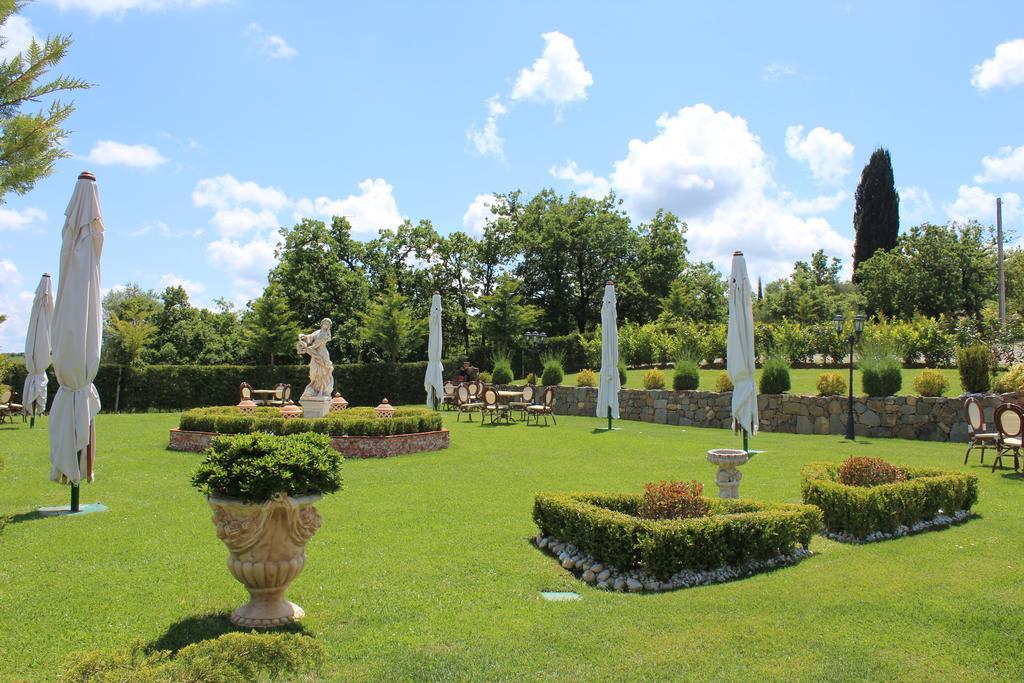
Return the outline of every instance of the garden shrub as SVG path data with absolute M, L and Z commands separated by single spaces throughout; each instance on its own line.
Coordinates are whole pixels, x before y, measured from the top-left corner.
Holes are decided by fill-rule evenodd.
M 493 363 L 493 369 L 491 375 L 491 380 L 494 384 L 503 385 L 511 384 L 514 380 L 514 374 L 512 368 L 511 356 L 506 351 L 500 350 L 495 352 L 492 359 Z
M 721 393 L 733 391 L 734 387 L 728 372 L 723 371 L 716 379 L 715 387 L 715 391 Z
M 331 447 L 330 438 L 324 435 L 309 433 L 281 436 L 260 433 L 214 437 L 205 459 L 200 465 L 192 479 L 193 486 L 205 494 L 239 499 L 251 503 L 267 502 L 280 492 L 292 497 L 305 495 L 333 493 L 340 489 L 342 456 Z
M 834 372 L 826 372 L 820 374 L 817 381 L 817 391 L 819 396 L 840 396 L 847 394 L 847 385 L 846 381 L 840 373 Z
M 900 350 L 890 341 L 879 339 L 869 340 L 865 339 L 862 343 L 860 364 L 863 390 L 869 396 L 889 396 L 896 395 L 902 387 L 902 362 Z
M 596 387 L 598 383 L 598 376 L 596 372 L 590 369 L 584 369 L 577 372 L 576 381 L 576 385 L 579 387 Z
M 932 369 L 926 369 L 914 379 L 913 385 L 915 392 L 923 396 L 936 397 L 943 396 L 948 388 L 949 382 L 946 378 L 940 371 Z
M 989 391 L 991 384 L 990 366 L 991 352 L 987 346 L 981 345 L 972 346 L 959 348 L 957 352 L 957 365 L 962 387 L 967 393 L 983 393 Z
M 535 385 L 537 382 L 537 376 L 532 372 L 527 374 L 525 380 L 526 384 L 531 384 Z
M 644 388 L 650 390 L 663 389 L 665 386 L 665 378 L 663 372 L 656 368 L 652 368 L 645 373 L 643 379 Z
M 997 377 L 993 382 L 992 389 L 997 393 L 1002 393 L 1019 392 L 1024 391 L 1024 364 L 1018 364 L 1010 367 L 1008 371 Z
M 326 657 L 326 647 L 310 636 L 286 633 L 267 634 L 230 632 L 216 638 L 187 645 L 175 653 L 167 650 L 147 651 L 140 640 L 128 651 L 85 651 L 70 654 L 60 678 L 61 683 L 143 683 L 172 681 L 234 683 L 269 680 L 292 680 L 299 675 L 315 673 L 323 664 Z
M 541 381 L 544 386 L 556 386 L 561 384 L 564 378 L 564 371 L 561 357 L 552 355 L 546 355 L 541 357 L 541 361 L 543 366 Z
M 941 511 L 950 514 L 960 510 L 969 510 L 978 500 L 978 480 L 976 475 L 958 471 L 929 468 L 901 467 L 907 480 L 873 486 L 848 486 L 838 482 L 839 466 L 833 463 L 816 462 L 805 465 L 801 473 L 802 498 L 804 502 L 819 507 L 823 513 L 825 529 L 834 533 L 845 533 L 862 540 L 873 532 L 892 533 L 900 526 L 931 519 Z
M 791 386 L 789 366 L 783 358 L 776 356 L 768 359 L 762 366 L 762 374 L 760 380 L 760 393 L 765 394 L 781 394 L 789 391 Z
M 687 359 L 681 359 L 676 362 L 673 374 L 673 388 L 676 390 L 696 390 L 699 386 L 699 368 L 695 361 Z
M 645 519 L 678 519 L 708 516 L 709 508 L 706 500 L 702 498 L 703 484 L 693 480 L 691 482 L 679 481 L 652 483 L 645 484 L 645 492 L 636 514 Z
M 618 370 L 620 382 L 620 386 L 626 386 L 628 377 L 627 371 L 627 367 L 624 361 L 620 361 L 618 366 Z
M 572 544 L 603 562 L 621 569 L 638 567 L 662 580 L 683 569 L 700 570 L 729 565 L 737 566 L 753 560 L 768 560 L 791 552 L 798 546 L 807 547 L 813 534 L 821 528 L 822 512 L 814 506 L 795 504 L 776 504 L 745 500 L 705 499 L 711 515 L 686 519 L 645 520 L 637 514 L 644 497 L 639 494 L 578 494 L 557 493 L 536 495 L 533 516 L 542 533 Z
M 904 470 L 879 458 L 863 457 L 851 457 L 840 464 L 837 479 L 840 483 L 849 486 L 870 487 L 907 480 L 907 475 Z
M 492 374 L 486 371 L 480 371 L 478 377 L 480 381 L 486 384 L 491 384 L 493 381 Z
M 325 417 L 314 419 L 281 417 L 279 408 L 258 407 L 253 415 L 243 415 L 234 405 L 220 407 L 198 408 L 182 413 L 179 419 L 179 429 L 186 431 L 197 431 L 224 434 L 240 434 L 263 432 L 279 435 L 312 432 L 333 436 L 386 436 L 435 431 L 441 430 L 442 418 L 437 413 L 421 407 L 396 407 L 394 417 L 383 419 L 377 417 L 373 408 L 360 407 L 329 413 Z

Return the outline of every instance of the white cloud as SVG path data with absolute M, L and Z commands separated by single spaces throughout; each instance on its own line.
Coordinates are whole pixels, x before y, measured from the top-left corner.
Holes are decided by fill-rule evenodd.
M 980 91 L 986 91 L 994 87 L 1008 87 L 1024 84 L 1024 39 L 1015 39 L 1000 44 L 996 47 L 994 56 L 975 66 L 972 73 L 971 84 Z
M 580 170 L 575 161 L 571 161 L 560 167 L 553 167 L 549 170 L 549 174 L 557 179 L 569 181 L 578 187 L 581 195 L 597 199 L 602 198 L 610 192 L 611 188 L 610 183 L 607 178 L 599 176 L 588 170 Z
M 34 292 L 22 290 L 23 279 L 15 263 L 7 259 L 0 259 L 0 314 L 8 317 L 0 326 L 0 352 L 23 352 L 28 323 Z
M 1001 181 L 1024 181 L 1024 144 L 1016 148 L 1005 146 L 1000 148 L 998 156 L 985 156 L 982 160 L 983 172 L 974 178 L 975 183 L 985 183 Z
M 10 60 L 27 49 L 33 40 L 38 40 L 30 20 L 22 15 L 12 14 L 0 27 L 0 36 L 5 43 L 0 49 L 0 60 Z
M 248 25 L 245 34 L 264 55 L 274 60 L 290 59 L 298 55 L 298 51 L 289 45 L 282 36 L 269 33 L 257 23 L 253 22 Z
M 165 163 L 167 159 L 155 147 L 144 144 L 131 145 L 109 140 L 98 140 L 88 155 L 87 160 L 93 163 L 103 165 L 120 165 L 138 168 L 154 168 Z
M 585 99 L 587 95 L 586 89 L 594 83 L 593 78 L 584 65 L 573 39 L 557 31 L 542 34 L 545 44 L 544 51 L 531 67 L 523 68 L 516 78 L 511 96 L 513 100 L 529 100 L 554 103 L 558 107 L 571 102 Z
M 250 204 L 273 211 L 277 211 L 285 207 L 290 202 L 284 193 L 272 187 L 263 187 L 252 181 L 240 182 L 229 173 L 221 176 L 203 179 L 198 182 L 192 194 L 193 203 L 198 207 L 210 207 L 216 209 L 231 209 L 244 204 Z
M 34 207 L 27 207 L 23 209 L 12 209 L 0 207 L 0 231 L 17 231 L 22 230 L 35 224 L 47 220 L 47 213 L 41 209 Z
M 210 222 L 216 227 L 220 235 L 226 237 L 239 237 L 251 231 L 278 227 L 279 223 L 275 213 L 265 209 L 257 212 L 247 207 L 240 207 L 236 208 L 217 210 Z
M 297 201 L 295 205 L 295 218 L 309 217 L 314 215 L 323 217 L 340 216 L 346 217 L 352 227 L 354 236 L 375 237 L 380 229 L 395 229 L 405 220 L 398 209 L 391 185 L 382 178 L 373 179 L 367 178 L 358 185 L 360 193 L 349 195 L 341 200 L 324 197 L 313 199 L 304 198 Z
M 198 295 L 203 294 L 206 290 L 206 286 L 199 282 L 183 278 L 172 272 L 161 275 L 158 285 L 161 288 L 180 286 L 185 289 L 190 298 L 194 299 Z
M 761 79 L 766 82 L 774 82 L 787 77 L 797 76 L 798 70 L 796 65 L 778 62 L 773 62 L 763 67 Z
M 898 189 L 900 201 L 899 207 L 901 216 L 901 223 L 908 226 L 918 225 L 933 220 L 934 203 L 927 189 L 915 186 L 910 186 Z
M 226 0 L 47 0 L 48 4 L 53 4 L 65 11 L 73 9 L 83 10 L 95 16 L 110 15 L 121 17 L 127 12 L 133 10 L 149 11 L 153 12 L 176 9 L 194 9 L 223 2 Z
M 828 184 L 838 184 L 849 172 L 849 163 L 853 156 L 854 148 L 841 134 L 822 127 L 815 127 L 804 137 L 802 125 L 788 126 L 785 135 L 786 152 L 793 159 L 807 163 L 815 179 Z
M 490 210 L 497 200 L 493 194 L 482 194 L 476 196 L 474 200 L 469 205 L 462 219 L 463 227 L 467 234 L 477 237 L 481 236 L 487 223 L 494 219 L 494 215 Z
M 503 148 L 504 140 L 498 135 L 497 120 L 508 112 L 508 108 L 501 102 L 500 97 L 496 94 L 487 100 L 488 115 L 484 126 L 481 130 L 476 127 L 475 123 L 471 125 L 466 134 L 468 139 L 478 154 L 482 156 L 492 155 L 499 158 L 504 158 Z
M 951 204 L 946 207 L 950 219 L 959 222 L 964 222 L 975 220 L 984 225 L 996 225 L 996 195 L 976 186 L 961 185 L 958 189 L 957 199 Z M 1017 222 L 1023 217 L 1021 198 L 1018 194 L 1010 192 L 1002 194 L 1002 209 L 1004 226 L 1010 221 Z
M 278 240 L 272 235 L 257 237 L 244 243 L 228 238 L 219 239 L 207 245 L 207 256 L 210 263 L 237 278 L 253 281 L 265 281 L 268 272 L 276 263 L 275 250 Z
M 609 178 L 613 189 L 624 198 L 628 212 L 637 220 L 646 220 L 660 207 L 671 211 L 689 224 L 688 241 L 695 258 L 714 261 L 720 269 L 727 270 L 733 250 L 744 250 L 752 272 L 768 280 L 789 274 L 796 259 L 803 259 L 819 248 L 848 262 L 852 251 L 852 240 L 836 232 L 824 217 L 802 217 L 794 209 L 826 208 L 837 196 L 803 206 L 790 196 L 778 193 L 771 175 L 770 163 L 759 141 L 743 118 L 699 104 L 657 118 L 658 134 L 650 140 L 631 139 L 626 157 L 616 162 Z
M 786 210 L 796 215 L 810 215 L 830 212 L 836 209 L 848 199 L 848 194 L 841 190 L 831 195 L 824 195 L 805 200 L 796 198 L 787 192 L 780 193 L 780 201 Z

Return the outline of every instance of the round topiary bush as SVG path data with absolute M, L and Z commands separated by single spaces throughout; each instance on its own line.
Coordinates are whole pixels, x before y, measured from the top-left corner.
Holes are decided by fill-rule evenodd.
M 938 370 L 927 369 L 915 378 L 913 385 L 915 392 L 922 396 L 929 397 L 936 397 L 943 396 L 948 388 L 949 383 L 945 376 Z
M 728 372 L 723 371 L 716 379 L 715 388 L 716 392 L 723 393 L 728 392 L 732 392 L 734 388 L 733 384 Z
M 541 381 L 544 386 L 555 386 L 561 384 L 564 378 L 564 374 L 561 359 L 549 358 L 544 363 Z
M 907 474 L 905 470 L 879 458 L 861 457 L 851 457 L 841 463 L 838 470 L 837 482 L 849 486 L 872 487 L 907 480 Z
M 492 372 L 491 376 L 493 383 L 501 385 L 511 384 L 514 379 L 513 373 L 510 365 L 498 365 L 496 364 Z
M 967 393 L 983 393 L 989 391 L 991 384 L 990 370 L 991 354 L 990 349 L 982 344 L 958 349 L 957 354 L 957 364 L 962 386 Z
M 842 375 L 836 372 L 827 372 L 819 375 L 817 382 L 817 390 L 819 396 L 830 396 L 845 395 L 847 391 L 847 384 Z
M 661 370 L 654 368 L 647 371 L 643 378 L 643 384 L 646 389 L 650 390 L 663 389 L 665 386 L 665 377 Z
M 894 396 L 899 392 L 902 386 L 902 369 L 900 363 L 897 359 L 890 358 L 867 364 L 862 364 L 862 384 L 864 392 L 869 396 Z
M 673 388 L 676 390 L 696 390 L 699 386 L 699 369 L 696 362 L 689 360 L 681 360 L 676 363 L 673 375 Z
M 620 361 L 618 366 L 618 370 L 620 382 L 620 386 L 626 386 L 628 377 L 626 365 L 624 361 Z
M 478 376 L 480 381 L 486 384 L 490 384 L 493 382 L 492 373 L 485 371 L 481 371 Z
M 785 360 L 780 357 L 773 357 L 766 360 L 762 368 L 762 373 L 759 386 L 761 394 L 781 394 L 787 392 L 791 387 L 790 372 L 789 367 Z
M 596 387 L 598 382 L 598 377 L 596 372 L 590 369 L 583 369 L 576 375 L 576 385 L 579 387 Z

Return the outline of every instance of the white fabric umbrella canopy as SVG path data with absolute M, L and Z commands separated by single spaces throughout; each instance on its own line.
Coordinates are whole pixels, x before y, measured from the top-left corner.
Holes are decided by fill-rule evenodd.
M 601 313 L 601 324 L 602 358 L 596 410 L 597 417 L 606 417 L 610 407 L 612 418 L 619 418 L 619 395 L 621 384 L 618 369 L 618 343 L 615 283 L 609 281 L 605 288 Z
M 751 435 L 756 435 L 759 426 L 755 374 L 754 330 L 751 302 L 751 287 L 743 254 L 737 250 L 733 256 L 728 288 L 728 305 L 727 370 L 733 384 L 732 405 L 733 428 L 742 430 Z
M 49 429 L 52 468 L 50 478 L 55 481 L 77 485 L 83 480 L 92 481 L 95 444 L 94 418 L 100 409 L 99 396 L 93 384 L 99 365 L 102 335 L 100 261 L 104 237 L 104 229 L 97 187 L 92 175 L 84 173 L 79 176 L 73 195 L 65 213 L 66 219 L 63 230 L 58 288 L 51 332 L 53 366 L 59 385 L 51 410 Z
M 429 407 L 434 408 L 434 399 L 441 399 L 444 395 L 443 380 L 442 347 L 442 308 L 441 297 L 439 293 L 434 293 L 431 304 L 429 320 L 428 361 L 424 379 L 424 385 L 426 392 L 426 403 Z
M 25 358 L 26 376 L 22 395 L 24 408 L 30 411 L 33 416 L 43 414 L 46 408 L 48 379 L 46 373 L 51 357 L 51 343 L 50 329 L 54 306 L 51 279 L 49 274 L 43 274 L 36 290 L 30 315 L 25 347 Z

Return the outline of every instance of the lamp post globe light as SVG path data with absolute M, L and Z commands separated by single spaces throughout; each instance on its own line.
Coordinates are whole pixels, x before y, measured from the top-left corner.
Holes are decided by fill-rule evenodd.
M 849 373 L 848 412 L 845 439 L 855 440 L 854 423 L 853 392 L 854 370 L 854 348 L 856 340 L 860 337 L 863 331 L 866 318 L 863 314 L 857 314 L 853 319 L 853 330 L 846 340 L 849 345 Z M 844 329 L 845 319 L 841 314 L 837 314 L 834 318 L 836 332 L 841 335 Z
M 535 351 L 546 338 L 548 334 L 538 331 L 528 331 L 524 333 L 524 337 L 526 344 L 530 351 L 531 357 Z M 527 374 L 524 368 L 524 374 Z

